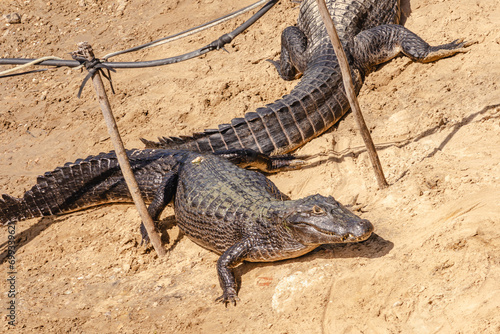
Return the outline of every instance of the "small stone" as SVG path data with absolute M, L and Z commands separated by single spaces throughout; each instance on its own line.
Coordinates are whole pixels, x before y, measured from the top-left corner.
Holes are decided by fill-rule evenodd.
M 195 159 L 190 162 L 193 164 L 200 164 L 203 160 L 203 158 L 201 157 L 196 157 Z
M 117 9 L 116 10 L 116 15 L 120 15 L 119 16 L 123 15 L 125 9 L 127 5 L 129 0 L 119 0 Z
M 10 24 L 20 24 L 21 22 L 21 16 L 17 13 L 12 13 L 4 15 L 4 19 Z

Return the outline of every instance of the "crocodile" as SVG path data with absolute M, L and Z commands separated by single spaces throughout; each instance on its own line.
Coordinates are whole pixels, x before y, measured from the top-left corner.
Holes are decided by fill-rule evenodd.
M 219 150 L 237 148 L 249 148 L 269 155 L 288 153 L 323 133 L 340 120 L 350 109 L 343 85 L 339 65 L 325 27 L 320 16 L 316 0 L 305 0 L 301 3 L 297 26 L 286 27 L 281 36 L 281 55 L 279 61 L 273 62 L 282 78 L 286 80 L 302 78 L 289 94 L 274 102 L 232 120 L 227 124 L 220 124 L 217 129 L 209 129 L 189 136 L 173 137 L 161 137 L 158 142 L 142 139 L 147 148 L 187 149 L 202 152 L 213 152 Z M 400 20 L 400 9 L 399 0 L 326 0 L 327 6 L 333 19 L 350 64 L 352 77 L 356 94 L 358 94 L 367 75 L 376 69 L 379 64 L 386 62 L 399 55 L 405 55 L 417 62 L 430 62 L 462 52 L 467 52 L 466 46 L 472 45 L 459 39 L 444 45 L 431 46 L 411 31 L 398 24 Z
M 234 164 L 272 164 L 271 160 L 250 150 L 236 150 L 207 154 L 183 150 L 153 150 L 127 150 L 131 165 L 142 195 L 149 205 L 147 209 L 156 223 L 167 204 L 173 201 L 176 221 L 181 231 L 197 244 L 220 255 L 217 262 L 217 271 L 223 294 L 216 300 L 226 305 L 238 301 L 237 286 L 232 269 L 243 261 L 268 262 L 298 257 L 311 251 L 323 244 L 364 241 L 372 234 L 373 226 L 368 220 L 358 217 L 330 196 L 326 197 L 318 194 L 295 200 L 291 200 L 283 193 L 262 173 L 241 168 Z M 4 195 L 0 199 L 0 223 L 4 225 L 36 217 L 64 214 L 100 205 L 132 201 L 114 152 L 109 152 L 77 160 L 38 177 L 37 183 L 20 198 Z

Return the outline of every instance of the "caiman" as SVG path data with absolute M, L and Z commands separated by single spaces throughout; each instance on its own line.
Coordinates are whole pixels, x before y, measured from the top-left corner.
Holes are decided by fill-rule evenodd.
M 189 136 L 159 138 L 159 143 L 142 139 L 148 148 L 188 149 L 203 152 L 211 152 L 223 149 L 248 148 L 267 154 L 281 154 L 290 152 L 323 133 L 342 118 L 350 109 L 343 85 L 339 65 L 325 27 L 319 13 L 316 0 L 304 0 L 301 5 L 297 26 L 288 27 L 283 31 L 281 41 L 281 58 L 275 64 L 282 78 L 289 80 L 302 76 L 300 81 L 292 91 L 275 102 L 245 114 L 243 118 L 234 118 L 227 124 L 220 124 L 217 129 L 212 129 Z M 458 40 L 438 46 L 431 46 L 415 34 L 398 24 L 400 20 L 400 11 L 399 0 L 326 0 L 327 6 L 332 17 L 350 64 L 356 94 L 358 94 L 366 76 L 380 64 L 386 62 L 399 55 L 405 55 L 418 62 L 430 62 L 465 51 L 469 44 Z
M 326 197 L 318 194 L 292 201 L 261 173 L 241 168 L 232 163 L 256 165 L 274 169 L 272 159 L 250 150 L 236 150 L 221 152 L 217 155 L 178 150 L 131 150 L 127 152 L 143 198 L 149 204 L 148 211 L 156 222 L 163 210 L 173 199 L 176 221 L 181 231 L 199 245 L 220 254 L 217 264 L 217 271 L 223 294 L 217 300 L 225 304 L 237 302 L 237 287 L 232 269 L 243 261 L 268 262 L 297 257 L 309 252 L 323 244 L 364 241 L 372 234 L 373 226 L 369 221 L 356 216 L 330 196 Z M 0 199 L 0 223 L 9 225 L 19 221 L 36 217 L 63 214 L 99 205 L 121 202 L 132 202 L 131 196 L 125 183 L 115 155 L 112 151 L 64 165 L 37 178 L 37 183 L 20 198 L 4 195 Z

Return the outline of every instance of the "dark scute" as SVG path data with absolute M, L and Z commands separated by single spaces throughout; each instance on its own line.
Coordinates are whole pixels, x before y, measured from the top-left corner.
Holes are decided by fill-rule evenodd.
M 171 140 L 175 143 L 183 143 L 184 141 L 182 138 L 178 137 L 170 137 Z
M 265 116 L 273 113 L 271 109 L 268 107 L 259 107 L 261 108 L 257 108 L 256 111 L 261 117 L 263 117 Z
M 249 112 L 245 114 L 245 119 L 250 122 L 256 119 L 260 119 L 260 117 L 258 113 L 256 112 Z
M 220 131 L 217 129 L 206 129 L 204 130 L 205 134 L 211 135 L 212 134 L 217 133 Z
M 193 139 L 197 139 L 201 138 L 205 136 L 205 133 L 201 132 L 196 132 L 192 135 Z
M 233 126 L 237 126 L 243 124 L 247 123 L 246 122 L 244 118 L 235 118 L 231 120 L 231 125 Z
M 218 128 L 220 132 L 224 132 L 232 128 L 230 124 L 220 124 L 218 127 Z
M 12 196 L 5 194 L 3 194 L 2 197 L 3 202 L 7 203 L 8 204 L 13 204 L 17 202 L 18 200 L 18 199 Z

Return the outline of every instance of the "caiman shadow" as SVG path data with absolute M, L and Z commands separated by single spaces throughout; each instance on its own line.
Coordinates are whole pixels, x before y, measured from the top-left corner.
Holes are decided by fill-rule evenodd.
M 111 203 L 113 204 L 102 205 L 85 209 L 81 211 L 68 213 L 68 214 L 56 216 L 50 216 L 39 218 L 37 222 L 33 224 L 21 232 L 15 234 L 15 248 L 17 252 L 23 247 L 35 239 L 39 235 L 55 223 L 59 223 L 71 217 L 87 215 L 93 211 L 100 209 L 106 206 L 116 205 L 127 206 L 133 205 L 134 204 L 122 203 Z M 160 221 L 160 228 L 162 228 L 162 242 L 167 245 L 168 238 L 167 229 L 171 229 L 174 224 L 175 226 L 175 216 L 172 215 Z M 4 262 L 8 255 L 8 240 L 0 245 L 0 263 Z M 182 234 L 179 234 L 169 249 L 173 249 L 181 238 Z M 137 238 L 140 238 L 140 219 L 137 222 Z M 145 251 L 146 253 L 154 249 L 149 244 Z M 17 222 L 16 225 L 16 230 L 20 229 Z M 24 226 L 27 222 L 22 222 Z
M 291 263 L 303 263 L 310 262 L 316 259 L 368 258 L 378 258 L 387 255 L 394 247 L 394 243 L 381 237 L 374 232 L 366 241 L 355 243 L 333 244 L 322 245 L 313 251 L 309 253 L 297 258 L 273 262 L 245 262 L 233 270 L 239 288 L 241 285 L 241 277 L 254 269 Z
M 33 224 L 29 227 L 21 232 L 15 234 L 15 248 L 16 252 L 25 245 L 32 241 L 34 239 L 53 224 L 64 218 L 62 217 L 52 216 L 40 218 L 37 223 Z M 8 255 L 8 240 L 0 245 L 0 263 L 4 262 Z M 15 223 L 16 227 L 16 231 L 19 228 L 17 223 Z

